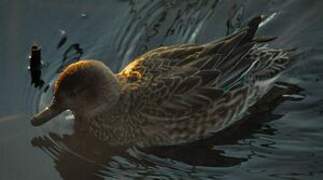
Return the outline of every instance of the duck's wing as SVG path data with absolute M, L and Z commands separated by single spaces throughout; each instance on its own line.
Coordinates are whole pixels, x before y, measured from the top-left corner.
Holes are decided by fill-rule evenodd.
M 209 70 L 216 70 L 221 72 L 221 76 L 225 76 L 229 75 L 233 72 L 237 73 L 245 71 L 254 59 L 244 58 L 256 42 L 253 38 L 258 26 L 261 21 L 261 17 L 257 17 L 250 21 L 247 27 L 234 34 L 219 40 L 202 45 L 192 44 L 183 44 L 161 47 L 150 51 L 135 59 L 118 74 L 119 78 L 128 83 L 137 83 L 149 81 L 157 77 L 157 78 L 161 76 L 165 77 L 169 76 L 175 72 L 184 71 L 188 68 L 198 71 Z M 228 77 L 222 79 L 227 81 Z M 236 76 L 230 75 L 234 77 Z
M 286 53 L 282 50 L 276 50 L 261 46 L 257 44 L 268 40 L 254 40 L 254 35 L 262 18 L 258 17 L 250 21 L 247 27 L 232 35 L 223 39 L 202 45 L 189 44 L 183 45 L 178 45 L 156 49 L 149 52 L 140 57 L 118 74 L 124 83 L 124 88 L 128 97 L 125 100 L 124 107 L 131 115 L 135 114 L 138 120 L 141 121 L 143 126 L 147 126 L 146 130 L 148 135 L 157 134 L 162 134 L 166 137 L 187 139 L 187 137 L 194 138 L 208 135 L 212 132 L 216 132 L 239 118 L 232 118 L 240 115 L 250 102 L 246 100 L 257 79 L 261 79 L 265 80 L 272 77 L 286 67 L 288 60 Z
M 145 54 L 138 58 L 130 64 L 122 71 L 117 75 L 125 83 L 124 88 L 130 96 L 130 100 L 132 105 L 131 110 L 139 112 L 144 116 L 150 119 L 171 119 L 176 121 L 199 111 L 203 111 L 213 105 L 217 104 L 217 100 L 223 100 L 224 96 L 233 89 L 242 88 L 247 84 L 240 83 L 243 78 L 250 71 L 255 64 L 256 59 L 247 57 L 249 53 L 257 42 L 252 39 L 262 18 L 258 17 L 250 22 L 247 28 L 243 29 L 232 35 L 221 40 L 202 45 L 189 44 L 164 47 L 153 50 Z

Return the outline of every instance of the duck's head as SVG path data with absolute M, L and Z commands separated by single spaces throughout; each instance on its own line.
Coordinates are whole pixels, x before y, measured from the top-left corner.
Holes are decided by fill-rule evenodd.
M 42 125 L 61 113 L 66 110 L 71 110 L 76 117 L 87 118 L 110 108 L 114 106 L 118 102 L 120 95 L 120 87 L 117 79 L 111 70 L 101 62 L 92 60 L 83 60 L 76 63 L 69 65 L 59 76 L 54 85 L 54 96 L 50 105 L 33 117 L 31 122 L 35 126 Z

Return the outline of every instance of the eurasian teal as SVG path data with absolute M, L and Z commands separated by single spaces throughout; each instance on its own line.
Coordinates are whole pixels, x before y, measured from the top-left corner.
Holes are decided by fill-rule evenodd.
M 274 81 L 290 63 L 287 50 L 269 48 L 265 40 L 256 40 L 254 36 L 259 24 L 262 20 L 260 16 L 250 21 L 247 27 L 223 39 L 200 45 L 194 44 L 180 44 L 162 47 L 152 50 L 135 59 L 119 73 L 115 74 L 101 62 L 93 60 L 83 60 L 68 66 L 59 76 L 55 84 L 53 101 L 49 107 L 33 117 L 32 124 L 36 126 L 43 124 L 62 112 L 69 109 L 74 113 L 77 122 L 87 129 L 89 133 L 108 144 L 117 145 L 128 145 L 135 144 L 144 146 L 157 145 L 170 145 L 189 142 L 203 138 L 222 130 L 243 117 L 247 110 L 271 88 Z

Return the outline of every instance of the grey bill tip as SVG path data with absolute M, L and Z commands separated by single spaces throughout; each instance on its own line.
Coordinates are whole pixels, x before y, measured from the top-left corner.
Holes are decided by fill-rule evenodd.
M 64 111 L 62 110 L 56 106 L 52 105 L 46 108 L 42 111 L 36 115 L 32 118 L 31 123 L 34 126 L 39 126 L 44 124 L 52 119 L 58 115 L 62 112 Z

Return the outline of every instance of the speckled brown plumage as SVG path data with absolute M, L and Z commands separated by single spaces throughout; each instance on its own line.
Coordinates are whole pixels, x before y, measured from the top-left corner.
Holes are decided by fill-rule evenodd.
M 145 144 L 174 144 L 192 141 L 204 137 L 221 130 L 240 118 L 249 106 L 250 106 L 267 91 L 265 90 L 260 94 L 252 90 L 257 88 L 258 79 L 264 81 L 273 77 L 283 70 L 288 63 L 287 53 L 282 50 L 272 49 L 266 46 L 260 45 L 253 41 L 255 30 L 257 23 L 252 27 L 246 28 L 222 40 L 202 45 L 190 44 L 183 44 L 163 47 L 150 51 L 136 59 L 117 75 L 125 90 L 124 94 L 127 94 L 120 106 L 125 108 L 112 118 L 118 117 L 119 121 L 126 121 L 120 131 L 124 131 L 126 135 L 121 136 L 116 132 L 114 137 L 108 138 L 102 134 L 103 139 L 109 141 L 120 138 L 117 142 L 123 142 L 122 139 L 129 139 L 129 143 L 135 141 Z M 117 130 L 112 126 L 108 125 L 109 132 Z M 98 122 L 96 129 L 100 129 L 100 124 L 105 122 Z M 124 138 L 127 134 L 129 138 Z
M 254 35 L 262 18 L 256 17 L 243 29 L 228 37 L 202 45 L 192 44 L 183 44 L 161 47 L 150 51 L 135 59 L 119 73 L 115 75 L 118 85 L 118 101 L 112 101 L 114 106 L 105 109 L 100 108 L 96 113 L 89 116 L 82 115 L 82 112 L 76 112 L 78 118 L 87 118 L 89 132 L 104 142 L 116 145 L 122 145 L 135 144 L 144 146 L 155 145 L 168 145 L 189 142 L 206 137 L 225 128 L 242 117 L 248 108 L 252 105 L 270 89 L 273 80 L 286 68 L 290 61 L 286 52 L 280 49 L 273 49 L 254 40 Z M 71 74 L 60 76 L 58 84 L 67 77 L 72 75 Z M 95 62 L 83 61 L 79 65 L 86 66 Z

